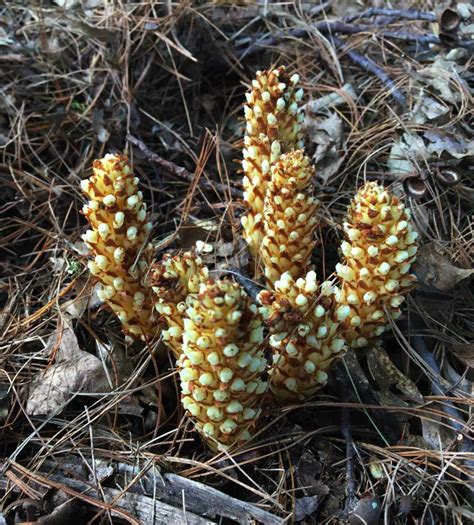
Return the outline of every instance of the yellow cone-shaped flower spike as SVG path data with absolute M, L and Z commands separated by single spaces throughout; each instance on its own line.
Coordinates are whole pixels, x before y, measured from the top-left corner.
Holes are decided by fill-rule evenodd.
M 301 109 L 303 92 L 298 86 L 299 78 L 297 74 L 289 76 L 283 66 L 274 70 L 257 72 L 256 78 L 252 83 L 252 88 L 246 95 L 247 103 L 244 107 L 246 123 L 242 164 L 243 172 L 244 199 L 247 205 L 248 213 L 242 218 L 243 234 L 254 257 L 256 257 L 263 227 L 263 212 L 265 193 L 271 174 L 271 165 L 280 158 L 281 154 L 303 146 L 301 127 L 304 116 Z
M 384 332 L 388 322 L 386 311 L 391 318 L 396 319 L 401 315 L 400 308 L 406 294 L 414 285 L 416 278 L 409 273 L 412 264 L 416 258 L 418 233 L 413 230 L 409 212 L 399 200 L 381 185 L 371 181 L 361 188 L 350 204 L 344 224 L 344 233 L 346 240 L 340 245 L 344 260 L 335 268 L 341 284 L 338 299 L 339 304 L 350 306 L 350 314 L 346 322 L 346 331 L 345 336 L 349 345 L 356 348 L 365 346 Z
M 81 187 L 90 200 L 83 208 L 83 212 L 89 222 L 91 229 L 86 232 L 83 238 L 95 258 L 88 263 L 89 271 L 101 284 L 98 292 L 99 298 L 108 304 L 120 320 L 126 335 L 144 340 L 151 339 L 155 334 L 157 326 L 157 316 L 153 314 L 152 292 L 146 281 L 152 255 L 152 247 L 147 239 L 152 226 L 147 217 L 146 206 L 143 202 L 142 193 L 138 189 L 138 178 L 134 177 L 126 156 L 108 154 L 103 159 L 94 161 L 93 174 L 90 178 L 81 182 Z
M 284 273 L 279 281 L 275 283 L 275 292 L 264 291 L 258 295 L 262 306 L 260 310 L 269 327 L 271 335 L 269 341 L 273 354 L 273 362 L 271 366 L 269 378 L 270 388 L 276 397 L 284 401 L 294 401 L 306 399 L 327 383 L 327 371 L 333 361 L 342 355 L 345 343 L 339 334 L 339 324 L 348 314 L 347 308 L 338 309 L 335 300 L 333 287 L 329 282 L 318 285 L 315 272 L 310 271 L 306 276 L 295 281 L 289 273 Z
M 263 325 L 256 306 L 251 304 L 249 298 L 239 285 L 227 280 L 216 280 L 200 285 L 199 293 L 187 295 L 183 337 L 183 352 L 178 362 L 182 393 L 182 404 L 192 419 L 197 430 L 214 450 L 222 450 L 248 440 L 260 414 L 260 403 L 268 385 L 262 378 L 267 366 L 262 347 L 263 339 Z
M 317 224 L 316 212 L 318 207 L 318 202 L 312 194 L 312 178 L 314 171 L 310 164 L 309 158 L 305 156 L 302 150 L 296 150 L 282 156 L 271 168 L 272 175 L 267 190 L 264 203 L 264 220 L 263 237 L 261 251 L 266 281 L 270 287 L 287 271 L 295 279 L 306 275 L 310 265 L 312 252 L 315 245 L 315 231 Z
M 183 318 L 186 308 L 186 297 L 191 293 L 197 293 L 202 282 L 206 282 L 208 278 L 208 269 L 203 264 L 201 258 L 192 252 L 187 252 L 181 255 L 172 256 L 166 253 L 160 262 L 156 263 L 153 267 L 151 278 L 155 300 L 156 309 L 166 322 L 168 329 L 162 332 L 163 340 L 178 358 L 182 351 Z

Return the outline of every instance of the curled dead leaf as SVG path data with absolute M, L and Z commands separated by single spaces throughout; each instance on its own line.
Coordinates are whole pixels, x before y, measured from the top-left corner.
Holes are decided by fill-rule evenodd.
M 82 392 L 99 392 L 110 391 L 110 387 L 105 376 L 101 361 L 91 354 L 82 352 L 73 359 L 67 359 L 54 364 L 44 374 L 38 375 L 29 388 L 29 395 L 26 408 L 26 412 L 30 415 L 41 415 L 50 414 L 63 409 L 75 394 Z
M 462 344 L 452 344 L 451 349 L 452 353 L 464 364 L 469 367 L 474 368 L 474 343 L 466 343 Z
M 313 156 L 313 159 L 318 179 L 324 184 L 328 183 L 331 177 L 336 174 L 344 159 L 343 132 L 343 124 L 341 118 L 335 113 L 330 113 L 328 117 L 314 116 L 306 116 L 304 125 L 308 136 L 312 142 L 316 145 L 316 150 Z
M 415 270 L 419 283 L 425 285 L 431 286 L 440 291 L 446 292 L 452 290 L 458 283 L 474 274 L 474 269 L 464 269 L 453 265 L 443 250 L 432 243 L 424 246 L 419 250 Z
M 44 372 L 37 374 L 29 386 L 26 410 L 29 415 L 42 415 L 54 413 L 63 409 L 72 398 L 79 393 L 90 392 L 106 392 L 111 390 L 112 385 L 101 360 L 95 356 L 80 349 L 79 343 L 72 327 L 65 315 L 55 333 L 50 338 L 44 350 L 45 354 L 55 355 L 55 362 Z

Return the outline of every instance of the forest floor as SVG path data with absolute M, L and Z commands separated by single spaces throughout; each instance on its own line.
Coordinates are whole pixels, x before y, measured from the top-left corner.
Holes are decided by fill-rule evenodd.
M 474 377 L 474 310 L 472 281 L 474 249 L 472 162 L 474 152 L 472 111 L 474 10 L 469 4 L 427 1 L 218 1 L 108 2 L 104 0 L 4 1 L 0 7 L 0 470 L 0 523 L 167 523 L 172 524 L 243 523 L 459 524 L 473 522 L 472 392 Z M 406 202 L 421 240 L 415 272 L 419 283 L 404 305 L 402 317 L 383 338 L 383 351 L 349 352 L 331 374 L 327 386 L 307 403 L 265 406 L 262 428 L 249 445 L 231 455 L 210 453 L 183 415 L 171 359 L 138 343 L 127 347 L 116 319 L 97 299 L 87 268 L 87 249 L 80 236 L 86 230 L 80 181 L 91 175 L 92 161 L 114 151 L 129 155 L 152 215 L 156 257 L 204 241 L 214 248 L 205 260 L 213 269 L 238 269 L 246 264 L 239 219 L 243 212 L 240 165 L 245 93 L 257 70 L 280 65 L 299 75 L 305 94 L 305 139 L 316 169 L 316 195 L 324 205 L 313 264 L 324 279 L 334 271 L 341 238 L 341 221 L 351 197 L 366 179 L 381 181 Z

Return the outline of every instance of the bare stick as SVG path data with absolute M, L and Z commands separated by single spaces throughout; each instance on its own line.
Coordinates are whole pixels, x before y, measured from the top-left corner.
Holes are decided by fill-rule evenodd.
M 378 8 L 370 8 L 362 12 L 350 16 L 345 19 L 348 23 L 360 18 L 366 18 L 378 16 L 393 17 L 393 18 L 413 20 L 423 20 L 433 22 L 437 20 L 436 14 L 429 12 L 423 12 L 411 9 L 405 9 L 407 10 L 400 9 Z
M 342 408 L 341 423 L 341 433 L 345 440 L 346 450 L 346 468 L 347 498 L 345 508 L 346 515 L 348 515 L 352 509 L 355 498 L 356 484 L 354 476 L 354 445 L 352 436 L 352 432 L 350 414 L 350 410 L 347 406 Z
M 406 107 L 406 98 L 397 87 L 395 83 L 384 70 L 369 58 L 358 53 L 350 49 L 336 36 L 331 36 L 332 40 L 337 47 L 345 51 L 347 55 L 353 62 L 374 75 L 386 86 L 394 100 L 402 107 Z
M 374 27 L 369 25 L 353 25 L 341 22 L 333 22 L 323 21 L 313 25 L 313 29 L 323 34 L 347 34 L 370 33 L 379 38 L 387 38 L 409 42 L 421 45 L 431 44 L 440 45 L 444 45 L 439 37 L 433 34 L 421 34 L 409 33 L 402 31 L 381 31 L 374 33 Z M 311 30 L 299 28 L 278 35 L 266 36 L 261 33 L 250 35 L 240 39 L 240 44 L 236 43 L 237 51 L 239 58 L 252 54 L 267 46 L 273 46 L 277 45 L 284 40 L 290 38 L 297 39 L 307 37 L 311 32 Z M 464 39 L 456 42 L 456 47 L 462 47 L 471 50 L 474 46 L 473 40 Z M 252 44 L 248 45 L 250 41 Z

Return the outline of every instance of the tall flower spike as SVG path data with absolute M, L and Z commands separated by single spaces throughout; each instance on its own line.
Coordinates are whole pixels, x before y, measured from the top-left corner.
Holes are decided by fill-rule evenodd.
M 151 277 L 152 286 L 155 297 L 155 308 L 166 322 L 169 329 L 162 331 L 163 340 L 178 358 L 182 351 L 183 318 L 186 310 L 186 297 L 191 293 L 198 293 L 201 282 L 206 282 L 208 278 L 208 269 L 203 264 L 201 258 L 192 252 L 187 252 L 181 255 L 172 256 L 168 254 L 164 255 L 161 261 L 154 265 Z
M 317 224 L 316 212 L 318 207 L 318 203 L 312 193 L 312 186 L 311 181 L 314 171 L 310 164 L 309 158 L 304 155 L 303 150 L 297 150 L 283 155 L 271 168 L 271 176 L 264 202 L 264 219 L 263 238 L 261 251 L 267 283 L 272 287 L 277 280 L 287 271 L 295 279 L 306 275 L 309 268 L 312 253 L 315 243 L 315 231 Z
M 303 92 L 298 86 L 299 78 L 297 74 L 289 76 L 283 66 L 269 71 L 258 71 L 251 90 L 246 93 L 247 105 L 244 106 L 246 123 L 242 164 L 243 172 L 244 199 L 249 212 L 242 218 L 243 234 L 254 257 L 256 257 L 261 240 L 263 224 L 263 209 L 266 190 L 271 174 L 271 165 L 279 159 L 282 153 L 303 147 L 301 128 L 304 117 L 301 109 Z
M 93 162 L 93 176 L 81 182 L 81 187 L 90 200 L 82 209 L 92 229 L 87 230 L 83 238 L 95 258 L 87 262 L 90 272 L 101 285 L 98 291 L 99 298 L 108 304 L 120 320 L 125 334 L 133 338 L 150 339 L 154 336 L 157 326 L 156 317 L 153 312 L 151 289 L 147 286 L 146 281 L 152 255 L 152 246 L 147 240 L 152 225 L 147 219 L 146 206 L 143 202 L 141 191 L 138 191 L 138 178 L 134 177 L 126 156 L 108 154 L 102 159 Z
M 338 309 L 335 302 L 333 286 L 328 282 L 318 285 L 314 271 L 310 271 L 306 276 L 295 281 L 289 273 L 284 273 L 275 284 L 275 292 L 263 291 L 257 296 L 262 305 L 260 310 L 270 329 L 271 335 L 269 341 L 273 351 L 273 363 L 270 370 L 269 380 L 270 388 L 277 398 L 287 401 L 305 400 L 326 384 L 328 376 L 327 371 L 334 360 L 340 357 L 345 346 L 345 342 L 339 335 L 339 323 L 348 314 L 347 309 Z
M 260 414 L 260 401 L 267 388 L 267 384 L 262 378 L 268 364 L 262 351 L 263 325 L 256 306 L 251 304 L 249 298 L 239 285 L 228 280 L 218 280 L 200 284 L 199 294 L 190 294 L 186 301 L 187 307 L 184 321 L 183 352 L 178 362 L 180 373 L 183 406 L 193 419 L 196 428 L 213 450 L 223 450 L 249 439 Z
M 408 272 L 416 257 L 418 233 L 413 230 L 409 212 L 399 200 L 382 186 L 374 182 L 369 182 L 360 189 L 350 204 L 344 224 L 344 234 L 346 239 L 340 247 L 345 260 L 335 268 L 340 282 L 339 303 L 350 307 L 350 314 L 346 322 L 346 338 L 349 345 L 355 348 L 363 347 L 383 333 L 388 322 L 387 312 L 392 319 L 397 319 L 401 314 L 400 307 L 406 294 L 414 285 L 416 278 Z

